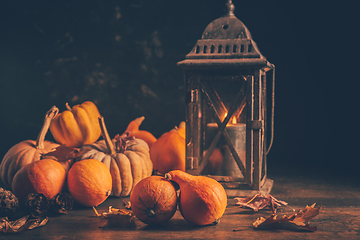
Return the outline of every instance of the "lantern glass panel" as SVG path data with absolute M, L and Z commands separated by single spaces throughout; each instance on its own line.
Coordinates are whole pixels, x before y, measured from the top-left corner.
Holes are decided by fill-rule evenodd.
M 245 97 L 246 77 L 242 76 L 212 76 L 202 81 L 202 93 L 203 107 L 202 111 L 204 114 L 203 122 L 204 130 L 204 138 L 202 147 L 203 151 L 203 161 L 208 161 L 201 174 L 205 174 L 224 176 L 244 177 L 242 173 L 241 168 L 237 162 L 241 161 L 241 166 L 245 166 L 246 150 L 246 99 Z

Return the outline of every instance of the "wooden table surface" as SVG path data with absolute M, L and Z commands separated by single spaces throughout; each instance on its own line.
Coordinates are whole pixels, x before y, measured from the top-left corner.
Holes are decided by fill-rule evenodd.
M 317 226 L 318 230 L 314 232 L 297 232 L 289 230 L 257 230 L 252 227 L 252 223 L 259 217 L 268 217 L 272 214 L 267 209 L 256 212 L 235 206 L 235 200 L 231 198 L 225 213 L 218 224 L 214 226 L 199 227 L 186 222 L 178 210 L 175 215 L 167 224 L 157 227 L 148 226 L 136 219 L 133 226 L 106 227 L 107 220 L 95 216 L 94 211 L 90 208 L 77 207 L 67 214 L 49 218 L 48 223 L 41 227 L 14 234 L 8 234 L 0 233 L 0 240 L 15 239 L 92 239 L 221 239 L 349 239 L 360 239 L 360 189 L 355 181 L 347 180 L 327 179 L 310 177 L 282 176 L 269 176 L 275 181 L 271 194 L 278 199 L 288 202 L 291 207 L 297 210 L 304 209 L 306 205 L 318 204 L 322 206 L 320 214 L 311 220 L 311 225 Z M 109 198 L 96 209 L 100 211 L 106 210 L 109 206 L 122 207 L 122 198 Z M 289 213 L 290 208 L 281 207 L 277 213 Z

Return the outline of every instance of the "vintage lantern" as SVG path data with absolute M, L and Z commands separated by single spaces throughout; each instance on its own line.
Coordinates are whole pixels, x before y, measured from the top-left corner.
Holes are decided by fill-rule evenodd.
M 186 58 L 178 64 L 184 71 L 186 94 L 186 172 L 198 175 L 207 175 L 218 180 L 226 189 L 259 191 L 270 192 L 273 181 L 267 178 L 267 168 L 266 157 L 273 143 L 275 67 L 261 54 L 248 29 L 234 14 L 234 6 L 231 1 L 227 1 L 227 7 L 228 11 L 226 15 L 215 20 L 207 26 L 201 37 Z

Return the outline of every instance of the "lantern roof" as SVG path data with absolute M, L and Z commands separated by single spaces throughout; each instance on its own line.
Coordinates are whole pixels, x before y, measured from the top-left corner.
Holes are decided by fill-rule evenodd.
M 179 62 L 178 65 L 185 67 L 189 64 L 194 65 L 210 64 L 215 65 L 226 63 L 230 64 L 232 63 L 236 63 L 236 65 L 243 65 L 260 67 L 268 65 L 266 58 L 261 53 L 252 37 L 250 32 L 247 28 L 234 14 L 234 7 L 231 0 L 227 4 L 228 11 L 226 15 L 211 22 L 205 29 L 200 39 L 196 43 L 192 50 L 186 56 L 186 60 Z

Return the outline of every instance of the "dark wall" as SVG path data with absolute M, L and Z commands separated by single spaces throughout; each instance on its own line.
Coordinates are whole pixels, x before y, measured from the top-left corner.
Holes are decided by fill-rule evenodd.
M 83 1 L 9 1 L 1 5 L 0 88 L 1 136 L 0 155 L 4 155 L 11 146 L 25 139 L 36 139 L 46 111 L 56 104 L 63 112 L 67 101 L 71 106 L 89 100 L 96 103 L 106 122 L 110 134 L 122 133 L 131 120 L 142 115 L 146 118 L 141 128 L 151 131 L 157 138 L 185 119 L 183 73 L 176 65 L 191 49 L 207 25 L 224 13 L 225 1 L 194 0 L 172 1 L 158 0 L 110 1 L 90 0 Z M 269 156 L 269 171 L 281 168 L 295 172 L 312 170 L 334 174 L 357 174 L 358 156 L 352 155 L 357 152 L 358 135 L 356 73 L 356 32 L 358 20 L 353 6 L 331 3 L 321 4 L 303 1 L 299 2 L 241 1 L 234 0 L 236 16 L 247 26 L 263 55 L 276 66 L 275 142 Z M 52 136 L 48 133 L 47 138 L 51 140 Z

